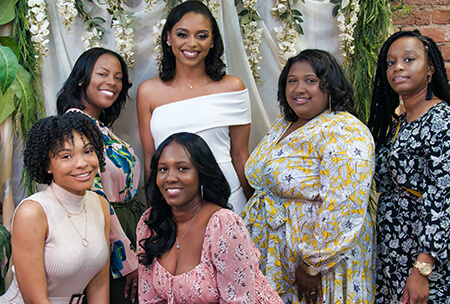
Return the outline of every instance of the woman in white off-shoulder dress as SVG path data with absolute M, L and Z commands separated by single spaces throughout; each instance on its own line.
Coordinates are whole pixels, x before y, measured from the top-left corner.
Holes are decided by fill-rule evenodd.
M 244 165 L 249 155 L 248 144 L 251 118 L 248 92 L 240 79 L 225 73 L 225 65 L 220 58 L 224 50 L 222 39 L 216 21 L 207 7 L 199 1 L 189 1 L 176 6 L 169 15 L 162 32 L 162 41 L 163 57 L 160 68 L 159 77 L 147 80 L 140 85 L 137 96 L 137 108 L 140 136 L 144 153 L 144 165 L 146 179 L 149 175 L 151 158 L 157 146 L 171 134 L 184 131 L 198 134 L 207 142 L 229 183 L 232 193 L 229 200 L 235 211 L 240 213 L 252 191 L 245 178 Z

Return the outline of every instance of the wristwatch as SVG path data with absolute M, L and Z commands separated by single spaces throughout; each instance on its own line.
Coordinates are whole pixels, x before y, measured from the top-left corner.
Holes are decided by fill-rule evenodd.
M 319 272 L 316 267 L 312 266 L 308 266 L 304 261 L 300 259 L 300 265 L 305 272 L 310 276 L 315 276 L 319 274 Z
M 415 261 L 416 262 L 412 265 L 419 270 L 420 274 L 426 277 L 428 277 L 431 273 L 433 269 L 433 265 L 430 264 L 425 262 Z

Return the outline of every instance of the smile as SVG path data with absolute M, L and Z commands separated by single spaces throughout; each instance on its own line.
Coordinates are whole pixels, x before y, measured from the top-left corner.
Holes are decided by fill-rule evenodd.
M 311 100 L 309 99 L 311 98 L 304 98 L 296 97 L 292 99 L 294 100 L 296 104 L 303 104 Z
M 113 91 L 105 90 L 100 90 L 101 93 L 109 97 L 113 97 L 115 93 Z
M 173 188 L 169 189 L 166 189 L 166 192 L 170 195 L 175 195 L 179 193 L 180 191 L 181 193 L 181 189 L 179 188 Z
M 198 56 L 199 52 L 197 51 L 182 51 L 182 53 L 183 53 L 185 57 L 190 58 L 196 58 Z
M 404 76 L 398 76 L 400 77 L 396 77 L 392 80 L 395 82 L 402 82 L 407 79 L 409 78 Z

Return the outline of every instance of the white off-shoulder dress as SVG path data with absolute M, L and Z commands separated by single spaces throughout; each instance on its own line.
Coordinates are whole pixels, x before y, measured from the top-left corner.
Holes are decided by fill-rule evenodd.
M 189 132 L 194 133 L 200 136 L 207 142 L 215 157 L 231 188 L 231 194 L 229 201 L 236 213 L 240 214 L 245 206 L 246 200 L 236 172 L 233 166 L 230 153 L 231 145 L 229 131 L 229 126 L 250 124 L 251 120 L 250 103 L 248 89 L 239 91 L 220 93 L 202 96 L 188 99 L 167 104 L 157 107 L 153 112 L 150 124 L 150 129 L 155 142 L 155 149 L 169 136 L 175 133 L 182 132 Z

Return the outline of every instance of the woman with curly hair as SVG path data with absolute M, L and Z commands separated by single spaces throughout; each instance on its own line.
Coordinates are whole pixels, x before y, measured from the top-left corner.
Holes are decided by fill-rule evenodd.
M 150 172 L 150 161 L 155 150 L 165 138 L 174 133 L 185 131 L 198 134 L 208 143 L 231 188 L 230 203 L 236 212 L 241 212 L 252 191 L 244 177 L 244 164 L 248 157 L 248 145 L 251 119 L 249 105 L 249 95 L 240 78 L 225 74 L 225 65 L 220 58 L 225 50 L 216 21 L 207 7 L 199 1 L 186 1 L 175 7 L 170 13 L 162 31 L 162 50 L 163 56 L 160 68 L 159 77 L 147 80 L 140 85 L 137 96 L 137 108 L 140 136 L 144 154 L 144 165 L 146 179 Z
M 230 210 L 227 203 L 230 192 L 230 188 L 211 151 L 203 139 L 197 135 L 190 133 L 177 133 L 168 137 L 157 149 L 152 159 L 150 177 L 146 185 L 148 201 L 151 206 L 143 215 L 137 229 L 138 247 L 140 254 L 139 279 L 139 303 L 251 303 L 282 304 L 281 299 L 258 268 L 259 252 L 251 240 L 240 216 Z
M 57 103 L 58 114 L 62 114 L 68 111 L 79 111 L 92 119 L 102 133 L 105 150 L 105 168 L 97 173 L 92 190 L 105 197 L 111 204 L 111 231 L 110 235 L 112 247 L 111 260 L 111 304 L 133 303 L 137 292 L 137 268 L 138 264 L 135 251 L 136 241 L 135 229 L 140 217 L 147 207 L 137 200 L 135 195 L 138 190 L 141 165 L 139 159 L 131 146 L 112 132 L 111 127 L 118 118 L 127 100 L 128 91 L 131 86 L 129 82 L 127 67 L 121 56 L 115 52 L 104 48 L 93 48 L 84 52 L 77 60 L 68 78 L 58 94 Z
M 450 303 L 450 186 L 450 88 L 442 55 L 437 45 L 432 39 L 416 31 L 398 31 L 387 39 L 380 51 L 374 86 L 369 124 L 376 142 L 376 168 L 375 179 L 379 195 L 377 218 L 377 293 L 375 303 Z M 395 112 L 401 98 L 405 111 L 398 117 Z
M 49 185 L 45 189 L 23 200 L 17 207 L 13 217 L 12 236 L 12 249 L 14 278 L 8 290 L 0 299 L 0 303 L 11 303 L 15 304 L 36 303 L 65 304 L 78 301 L 85 289 L 88 302 L 109 304 L 109 241 L 110 219 L 109 205 L 106 199 L 89 190 L 93 183 L 99 167 L 104 160 L 101 134 L 96 126 L 85 114 L 70 112 L 58 117 L 52 116 L 40 120 L 33 125 L 28 134 L 28 138 L 24 152 L 24 165 L 28 174 L 35 182 Z
M 373 266 L 374 258 L 374 228 L 367 210 L 373 171 L 374 151 L 373 139 L 367 127 L 352 114 L 353 91 L 336 59 L 327 52 L 319 50 L 305 50 L 296 56 L 289 59 L 279 78 L 278 87 L 278 98 L 282 114 L 252 153 L 246 165 L 246 176 L 255 193 L 247 204 L 244 211 L 246 224 L 252 238 L 261 252 L 261 269 L 280 295 L 285 303 L 373 303 L 374 291 Z

